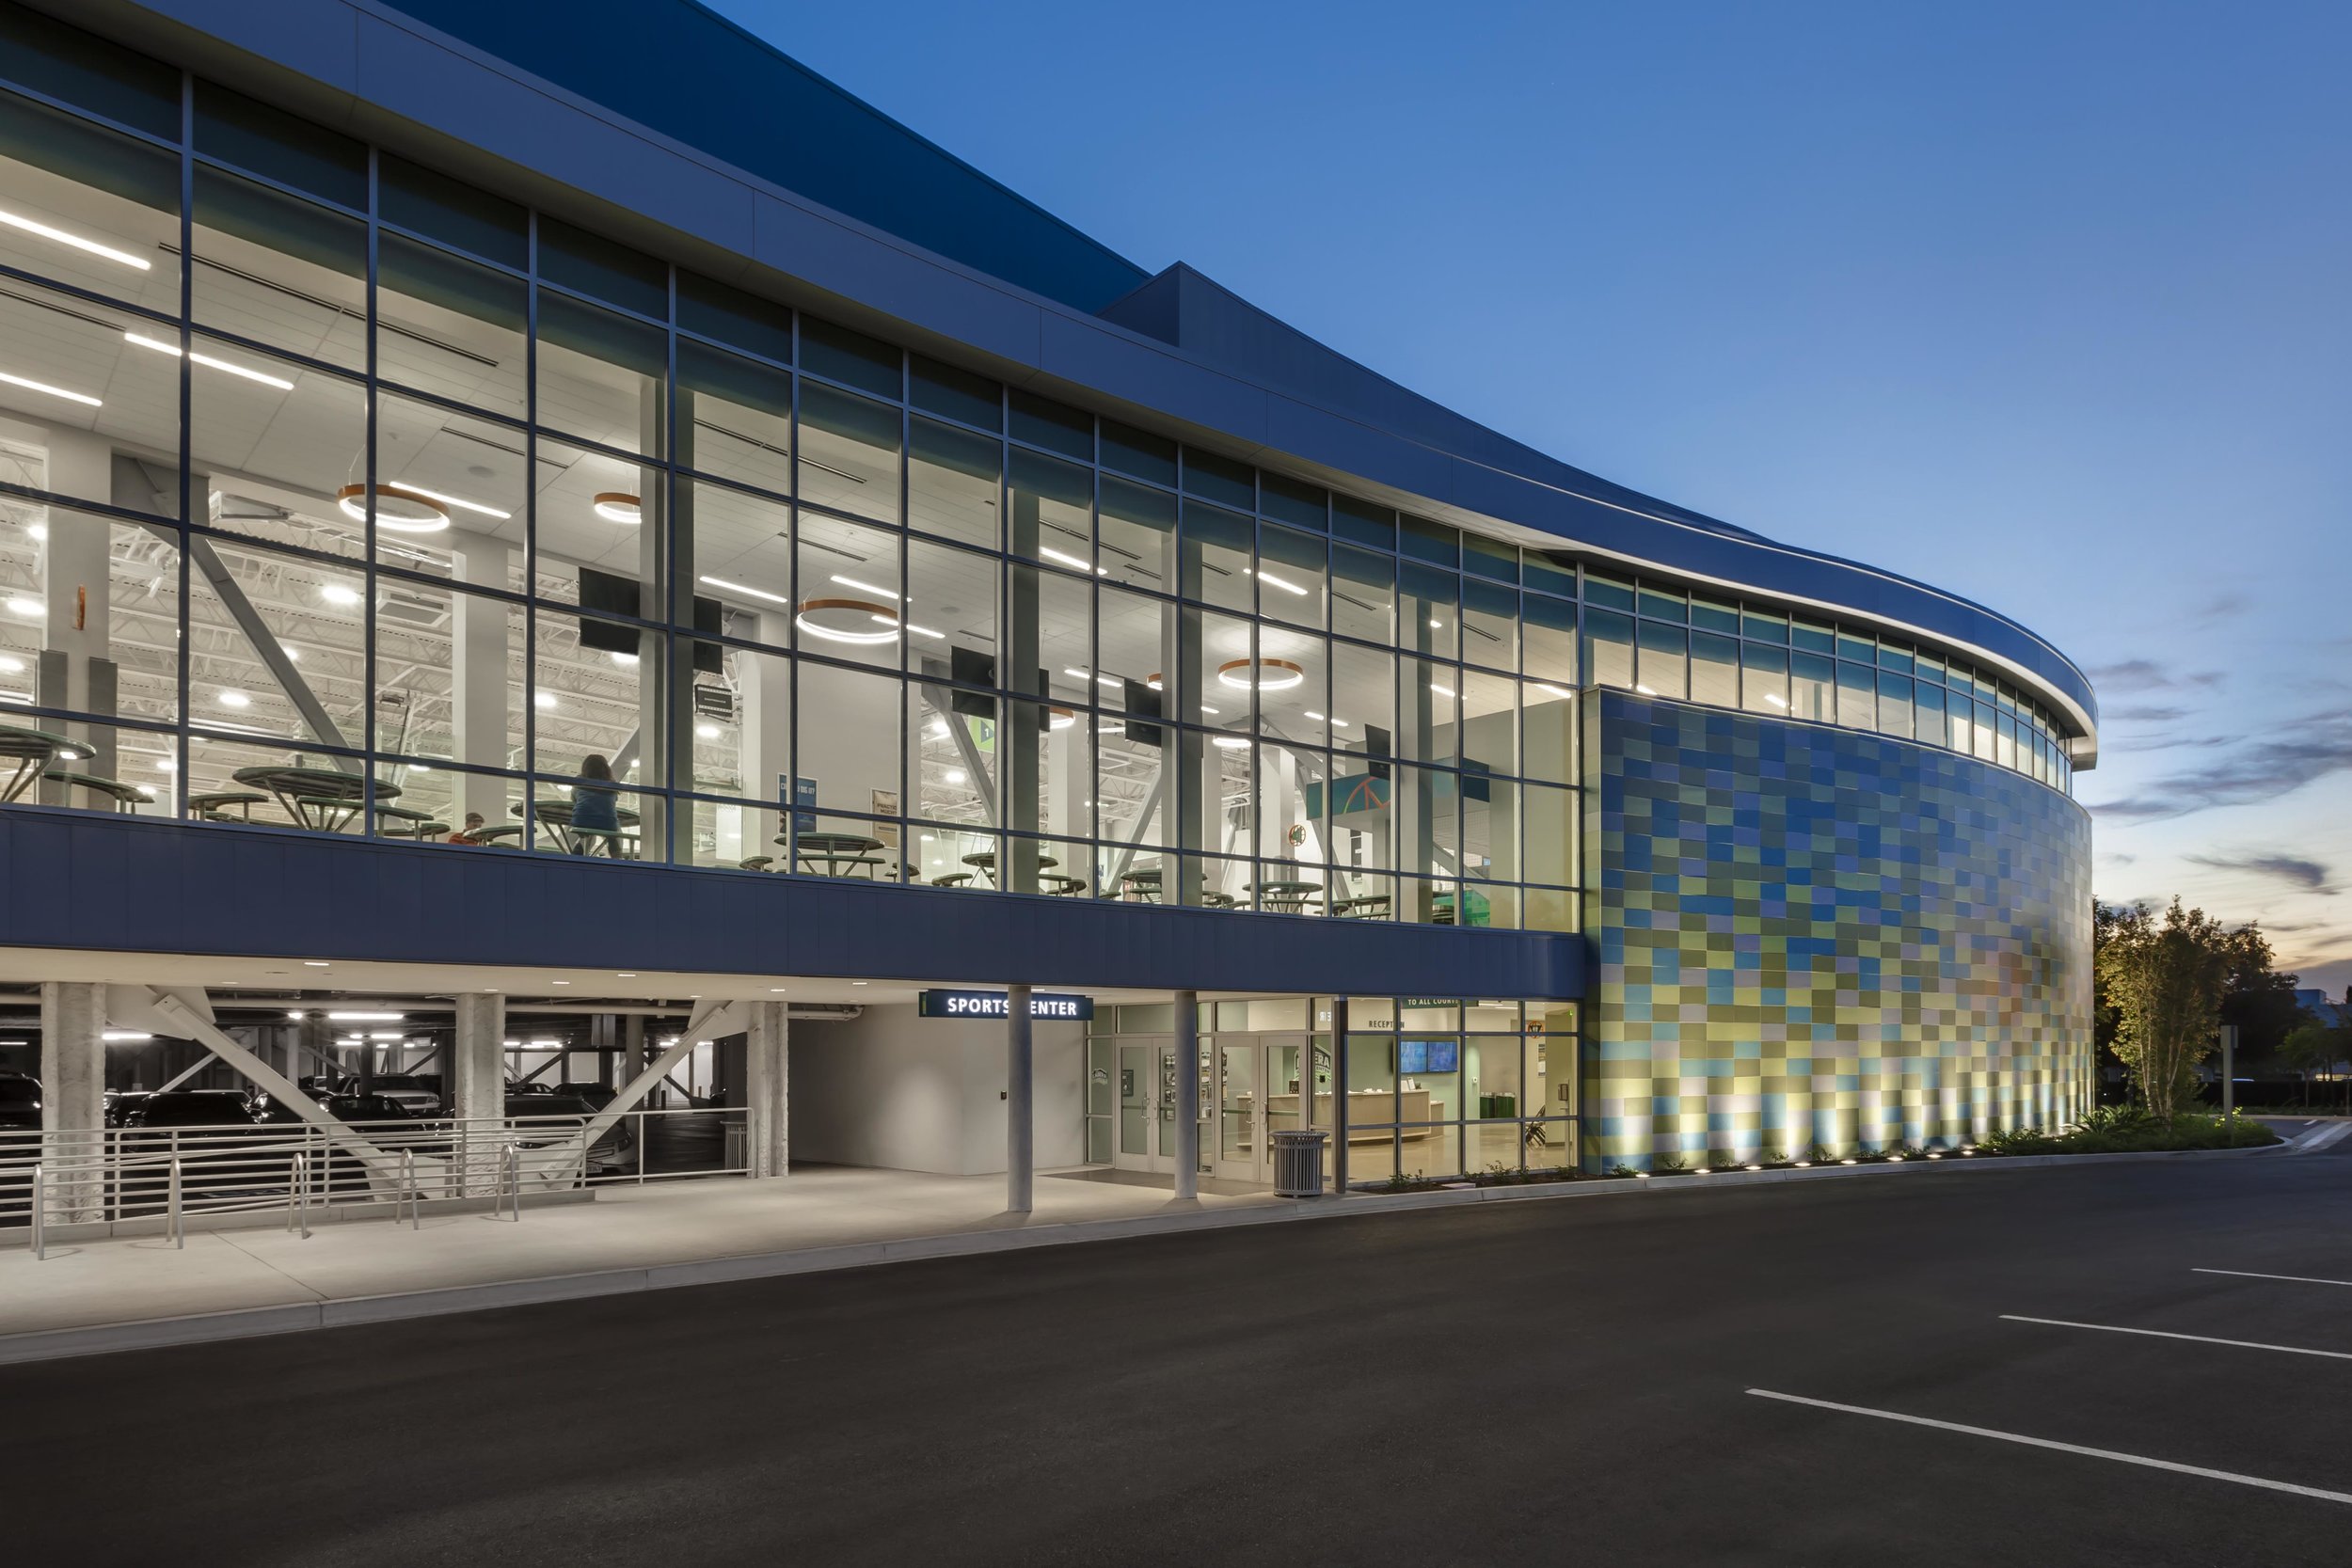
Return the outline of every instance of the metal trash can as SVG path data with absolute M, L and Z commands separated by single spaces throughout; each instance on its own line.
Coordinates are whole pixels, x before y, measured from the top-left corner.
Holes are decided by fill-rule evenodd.
M 1306 1130 L 1288 1130 L 1272 1132 L 1276 1196 L 1286 1197 L 1320 1196 L 1323 1190 L 1323 1150 L 1327 1135 L 1325 1132 Z

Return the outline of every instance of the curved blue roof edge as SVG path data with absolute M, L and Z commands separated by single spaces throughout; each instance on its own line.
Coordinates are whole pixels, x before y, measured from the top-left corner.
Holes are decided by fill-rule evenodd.
M 1973 601 L 1887 570 L 1782 542 L 1610 482 L 1486 427 L 1344 356 L 1180 262 L 1100 314 L 1226 373 L 1237 374 L 1427 451 L 1440 466 L 1396 488 L 1445 505 L 1406 507 L 1441 512 L 1449 505 L 1474 518 L 1516 524 L 1586 549 L 1625 557 L 1630 569 L 1649 566 L 1709 578 L 1725 586 L 1892 623 L 1934 640 L 1985 650 L 2061 699 L 2088 736 L 2096 736 L 2096 699 L 2088 678 L 2062 652 L 2020 623 Z M 1350 463 L 1270 442 L 1256 455 L 1270 467 L 1284 467 L 1283 457 L 1306 456 L 1333 470 L 1327 481 L 1345 488 L 1343 475 L 1378 481 L 1371 451 Z M 1345 440 L 1345 433 L 1326 429 L 1321 441 Z
M 1114 251 L 695 0 L 389 0 L 391 8 L 678 140 L 888 231 L 1052 299 L 1091 312 L 1134 288 L 1150 275 Z
M 1221 341 L 1212 356 L 1084 309 L 807 198 L 804 193 L 696 147 L 406 15 L 421 0 L 78 0 L 83 25 L 104 16 L 134 45 L 280 97 L 288 108 L 395 146 L 417 131 L 597 204 L 616 238 L 677 251 L 680 238 L 707 253 L 691 263 L 750 288 L 823 295 L 818 310 L 981 359 L 1000 377 L 1180 426 L 1198 441 L 1349 489 L 1395 492 L 1406 507 L 1511 525 L 1579 548 L 1918 633 L 1979 656 L 2049 697 L 2082 736 L 2072 749 L 2077 768 L 2096 763 L 2097 705 L 2089 678 L 2050 642 L 1997 611 L 1891 572 L 1772 541 L 1600 481 L 1395 385 L 1217 289 L 1274 327 L 1292 362 L 1265 369 L 1262 351 Z

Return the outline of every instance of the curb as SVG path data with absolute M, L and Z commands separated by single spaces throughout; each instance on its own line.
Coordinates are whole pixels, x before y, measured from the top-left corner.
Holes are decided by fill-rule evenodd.
M 1019 1226 L 883 1242 L 851 1243 L 200 1314 L 118 1322 L 0 1336 L 0 1365 L 13 1364 L 407 1320 L 504 1307 L 827 1272 L 930 1259 L 954 1258 L 1096 1242 L 1480 1204 L 1621 1197 L 1797 1181 L 1818 1181 L 1961 1169 L 1986 1170 L 2235 1157 L 2296 1152 L 2296 1142 L 2245 1148 L 2140 1153 L 1967 1158 L 1782 1170 L 1740 1170 L 1645 1180 L 1629 1179 L 1285 1200 L 1243 1208 L 1169 1212 L 1120 1219 Z

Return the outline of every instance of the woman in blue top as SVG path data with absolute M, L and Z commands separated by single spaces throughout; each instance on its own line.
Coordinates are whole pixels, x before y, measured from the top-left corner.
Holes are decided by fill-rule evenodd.
M 576 784 L 572 792 L 571 824 L 577 845 L 581 853 L 614 853 L 618 843 L 617 793 L 612 784 L 612 775 L 609 760 L 601 754 L 588 754 L 583 760 L 580 773 L 583 779 L 597 782 Z

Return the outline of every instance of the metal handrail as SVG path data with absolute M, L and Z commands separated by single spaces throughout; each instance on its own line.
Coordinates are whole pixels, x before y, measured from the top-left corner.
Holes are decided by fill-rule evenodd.
M 297 1231 L 312 1208 L 376 1210 L 397 1220 L 405 1204 L 413 1228 L 420 1228 L 424 1196 L 457 1196 L 471 1159 L 497 1160 L 493 1210 L 502 1219 L 517 1217 L 523 1189 L 587 1188 L 747 1174 L 739 1148 L 730 1150 L 722 1129 L 729 1114 L 720 1107 L 637 1108 L 610 1122 L 592 1142 L 581 1135 L 590 1119 L 577 1113 L 492 1117 L 354 1121 L 334 1126 L 271 1124 L 193 1129 L 147 1128 L 0 1131 L 0 1225 L 24 1225 L 30 1170 L 40 1167 L 44 1227 L 58 1217 L 108 1224 L 147 1219 L 183 1248 L 189 1216 L 270 1213 L 291 1204 Z M 296 1152 L 306 1157 L 296 1177 Z
M 36 1164 L 31 1173 L 32 1193 L 31 1205 L 31 1243 L 36 1259 L 45 1259 L 46 1174 L 43 1165 Z
M 286 1228 L 291 1231 L 298 1227 L 303 1240 L 310 1237 L 309 1213 L 310 1192 L 310 1155 L 307 1150 L 297 1150 L 293 1157 L 292 1179 L 289 1183 L 288 1213 Z

